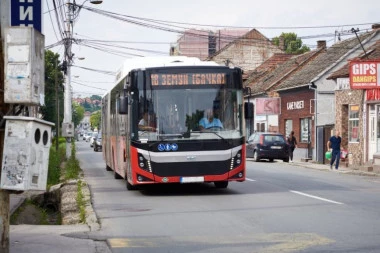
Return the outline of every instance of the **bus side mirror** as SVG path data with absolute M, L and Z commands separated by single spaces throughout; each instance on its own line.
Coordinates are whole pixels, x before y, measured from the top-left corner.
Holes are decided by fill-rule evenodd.
M 254 107 L 253 103 L 249 102 L 245 102 L 244 105 L 245 115 L 245 119 L 252 119 L 254 114 Z
M 128 114 L 128 97 L 126 96 L 120 96 L 119 99 L 119 112 L 117 113 L 122 114 L 124 114 L 122 115 Z

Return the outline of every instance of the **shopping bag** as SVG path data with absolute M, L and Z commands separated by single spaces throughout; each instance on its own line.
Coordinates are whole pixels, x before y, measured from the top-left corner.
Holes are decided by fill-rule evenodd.
M 331 151 L 326 151 L 325 156 L 326 159 L 329 160 L 331 159 Z

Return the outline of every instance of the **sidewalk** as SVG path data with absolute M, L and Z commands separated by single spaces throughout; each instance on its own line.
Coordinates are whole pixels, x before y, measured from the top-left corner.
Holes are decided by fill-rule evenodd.
M 33 253 L 37 252 L 42 253 L 52 253 L 50 252 L 67 253 L 77 252 L 84 253 L 109 253 L 111 252 L 105 241 L 98 241 L 90 239 L 76 238 L 73 237 L 77 232 L 79 237 L 79 235 L 92 230 L 97 226 L 90 226 L 86 224 L 81 224 L 77 225 L 10 225 L 9 238 L 9 253 Z M 10 194 L 10 213 L 12 214 L 24 201 L 26 197 L 24 194 Z
M 368 172 L 360 169 L 360 167 L 346 167 L 342 161 L 337 171 L 334 166 L 332 170 L 330 169 L 330 165 L 328 164 L 321 164 L 311 160 L 307 162 L 304 162 L 300 160 L 294 160 L 294 162 L 289 164 L 300 166 L 312 169 L 321 170 L 332 171 L 334 172 L 348 174 L 366 176 L 380 176 L 380 173 L 372 172 Z M 364 165 L 363 168 L 365 167 Z

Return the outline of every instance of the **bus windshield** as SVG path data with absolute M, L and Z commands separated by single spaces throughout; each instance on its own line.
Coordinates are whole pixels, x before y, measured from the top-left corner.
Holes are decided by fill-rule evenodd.
M 133 100 L 138 109 L 137 118 L 138 126 L 137 137 L 132 135 L 132 139 L 152 141 L 156 140 L 175 139 L 230 139 L 241 138 L 243 135 L 242 95 L 240 90 L 231 88 L 213 87 L 197 89 L 176 88 L 178 89 L 153 89 L 139 92 L 140 96 Z M 142 97 L 141 94 L 146 94 Z

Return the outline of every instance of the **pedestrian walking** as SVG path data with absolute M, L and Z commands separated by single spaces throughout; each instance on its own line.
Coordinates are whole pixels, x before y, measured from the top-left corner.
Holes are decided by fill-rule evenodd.
M 289 153 L 290 161 L 292 164 L 293 160 L 293 153 L 295 149 L 297 146 L 297 141 L 295 136 L 294 135 L 294 131 L 291 131 L 291 132 L 288 138 L 287 137 L 287 141 L 289 146 Z
M 330 164 L 330 169 L 333 169 L 333 165 L 335 161 L 335 169 L 338 170 L 340 160 L 341 144 L 341 140 L 340 133 L 337 129 L 334 136 L 330 137 L 329 141 L 327 143 L 327 148 L 328 150 L 332 149 L 331 153 L 332 152 Z

